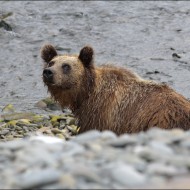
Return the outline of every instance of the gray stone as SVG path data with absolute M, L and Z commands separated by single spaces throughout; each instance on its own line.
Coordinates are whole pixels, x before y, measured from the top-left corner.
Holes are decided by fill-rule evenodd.
M 101 135 L 101 139 L 105 141 L 110 140 L 116 139 L 117 137 L 117 135 L 113 132 L 108 130 L 104 130 L 106 131 L 103 131 Z
M 54 190 L 61 189 L 72 189 L 68 187 L 65 188 L 65 186 L 59 183 L 55 183 L 53 184 L 46 184 L 40 187 L 40 189 L 44 189 L 45 190 L 50 189 Z
M 103 152 L 100 154 L 98 154 L 99 157 L 103 156 L 102 157 L 108 161 L 106 162 L 113 162 L 118 159 L 120 159 L 120 155 L 123 154 L 124 154 L 124 153 L 123 149 L 118 149 L 117 147 L 117 149 L 110 146 L 107 146 L 103 147 Z M 94 154 L 96 154 L 95 151 Z
M 66 123 L 69 125 L 76 125 L 76 119 L 71 117 L 69 117 L 66 119 Z
M 88 131 L 84 133 L 77 135 L 76 138 L 75 138 L 71 140 L 82 144 L 84 143 L 88 143 L 88 141 L 92 141 L 96 140 L 101 137 L 101 135 L 100 131 L 95 130 L 92 130 Z
M 82 159 L 78 159 L 78 162 L 75 162 L 75 159 L 65 159 L 63 160 L 64 166 L 62 169 L 62 170 L 67 171 L 62 177 L 64 178 L 61 178 L 62 184 L 65 184 L 62 182 L 66 180 L 70 181 L 68 185 L 71 186 L 69 185 L 73 186 L 75 182 L 74 180 L 73 182 L 73 178 L 78 181 L 84 181 L 88 183 L 101 183 L 102 179 L 100 176 L 98 171 L 99 171 L 97 167 L 95 167 L 95 165 L 93 161 L 89 163 L 90 162 L 83 157 L 84 158 L 79 157 Z
M 96 143 L 92 142 L 94 143 L 90 143 L 85 146 L 92 151 L 98 153 L 102 153 L 100 152 L 104 149 L 103 148 L 100 144 L 101 143 Z
M 165 162 L 169 163 L 177 167 L 182 168 L 186 168 L 190 169 L 190 160 L 188 155 L 176 155 L 172 157 L 169 156 L 165 158 Z
M 12 157 L 13 154 L 12 153 L 10 149 L 2 149 L 1 148 L 0 153 L 1 156 Z
M 4 171 L 6 167 L 6 165 L 1 163 L 0 166 L 0 172 Z
M 152 163 L 154 164 L 149 164 L 148 168 L 147 169 L 147 174 L 152 175 L 160 175 L 168 177 L 172 177 L 178 174 L 179 174 L 179 172 L 177 168 L 173 166 L 165 165 L 161 163 Z
M 51 184 L 57 182 L 58 182 L 61 176 L 61 172 L 60 172 L 56 170 L 51 168 L 46 168 L 48 169 L 40 169 L 30 170 L 30 169 L 24 173 L 18 176 L 15 176 L 15 180 L 12 184 L 12 187 L 17 188 L 38 188 L 44 185 Z
M 163 184 L 168 180 L 164 177 L 166 176 L 155 175 L 151 175 L 149 179 L 150 183 L 155 185 L 154 186 L 154 187 L 161 184 Z
M 159 152 L 161 154 L 169 155 L 173 155 L 174 153 L 172 149 L 167 145 L 161 142 L 157 141 L 151 141 L 149 144 L 150 147 L 155 151 Z
M 188 138 L 181 142 L 181 145 L 182 147 L 190 149 L 190 135 L 189 138 Z
M 56 166 L 56 158 L 58 157 L 53 157 L 57 154 L 53 154 L 53 152 L 48 151 L 47 144 L 43 144 L 43 143 L 36 146 L 34 144 L 29 149 L 27 148 L 20 150 L 15 153 L 16 157 L 16 161 L 19 163 L 26 163 L 31 167 L 39 166 L 40 167 L 46 165 Z M 32 145 L 32 143 L 30 144 Z
M 67 189 L 76 188 L 76 181 L 73 175 L 72 175 L 68 173 L 64 174 L 63 174 L 60 179 L 60 183 L 62 187 L 62 188 Z
M 77 189 L 110 189 L 110 186 L 109 188 L 102 185 L 96 183 L 88 182 L 88 183 L 84 181 L 81 181 L 77 183 L 76 188 Z
M 121 156 L 120 154 L 120 159 L 126 162 L 126 164 L 133 166 L 137 171 L 144 172 L 146 170 L 147 164 L 145 160 L 134 154 L 122 154 Z
M 179 143 L 184 139 L 185 139 L 187 135 L 183 129 L 177 128 L 175 128 L 171 130 L 169 134 L 170 136 L 171 142 L 177 144 L 175 143 Z
M 171 138 L 170 138 L 167 130 L 161 130 L 160 128 L 155 127 L 151 128 L 151 129 L 147 131 L 148 135 L 149 136 L 151 140 L 153 140 L 165 143 L 166 144 L 170 144 L 171 142 Z
M 37 107 L 43 109 L 47 108 L 47 104 L 43 101 L 41 100 L 34 105 Z
M 136 138 L 138 139 L 138 144 L 144 145 L 149 143 L 151 138 L 151 137 L 144 132 L 138 132 L 140 133 L 136 134 Z
M 53 134 L 57 134 L 61 133 L 61 130 L 57 129 L 58 128 L 55 128 L 51 129 L 51 132 L 55 133 Z
M 73 168 L 72 172 L 71 170 L 72 175 L 74 175 L 78 180 L 78 178 L 82 178 L 86 181 L 89 182 L 93 182 L 100 183 L 102 179 L 99 176 L 96 170 L 91 167 L 92 168 L 83 165 L 83 166 L 79 164 L 78 163 L 78 167 Z
M 110 172 L 111 176 L 115 182 L 119 183 L 125 187 L 133 187 L 135 186 L 144 184 L 146 181 L 146 177 L 142 174 L 137 171 L 132 167 L 131 166 L 126 164 L 122 162 L 118 162 L 114 164 L 111 164 L 108 169 L 108 172 Z
M 15 151 L 20 149 L 28 145 L 29 143 L 26 141 L 25 143 L 24 140 L 13 140 L 15 141 L 11 141 L 4 143 L 0 143 L 0 149 L 8 149 L 12 151 Z
M 8 128 L 6 129 L 2 129 L 4 130 L 0 131 L 0 135 L 5 135 L 9 133 L 9 129 Z
M 153 140 L 159 141 L 163 143 L 168 144 L 178 143 L 183 140 L 186 136 L 186 134 L 183 129 L 176 128 L 169 130 L 162 130 L 159 128 L 153 128 L 149 130 L 148 133 Z
M 154 161 L 159 159 L 161 155 L 159 154 L 160 153 L 155 151 L 149 147 L 138 145 L 140 146 L 136 146 L 134 149 L 134 153 L 138 156 L 149 162 L 150 161 Z
M 65 157 L 71 156 L 74 156 L 78 154 L 81 154 L 85 152 L 85 148 L 79 144 L 76 143 L 71 141 L 68 141 L 64 143 L 63 147 L 63 151 L 62 155 L 63 159 Z
M 129 145 L 135 145 L 137 142 L 137 138 L 134 137 L 136 136 L 131 136 L 127 134 L 123 134 L 125 135 L 122 135 L 115 139 L 109 142 L 109 146 L 110 145 L 114 147 L 120 147 L 122 148 Z

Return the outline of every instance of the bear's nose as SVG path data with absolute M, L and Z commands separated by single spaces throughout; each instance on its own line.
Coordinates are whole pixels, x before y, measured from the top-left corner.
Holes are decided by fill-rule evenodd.
M 44 69 L 43 74 L 43 75 L 46 79 L 51 80 L 53 77 L 53 72 L 49 69 Z

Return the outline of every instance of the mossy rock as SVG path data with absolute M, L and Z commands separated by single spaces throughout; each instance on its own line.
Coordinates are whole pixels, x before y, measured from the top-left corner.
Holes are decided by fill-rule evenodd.
M 48 97 L 48 98 L 43 99 L 39 101 L 34 105 L 37 107 L 45 110 L 49 110 L 47 109 L 55 111 L 56 110 L 61 110 L 61 108 L 59 104 L 55 102 L 52 98 Z
M 24 119 L 31 119 L 32 120 L 34 118 L 35 114 L 33 113 L 27 112 L 29 113 L 25 112 L 27 113 L 18 113 L 6 114 L 0 115 L 0 120 L 2 120 L 6 122 L 13 120 Z
M 15 110 L 14 106 L 11 104 L 9 104 L 5 106 L 2 110 L 3 113 L 13 113 Z

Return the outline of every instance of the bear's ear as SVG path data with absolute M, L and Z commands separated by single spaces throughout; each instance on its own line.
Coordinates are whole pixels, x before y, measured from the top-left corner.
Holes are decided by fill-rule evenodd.
M 88 67 L 93 65 L 93 59 L 94 53 L 93 48 L 89 46 L 86 46 L 82 48 L 79 55 L 79 58 L 84 65 L 84 66 Z
M 44 45 L 41 49 L 41 58 L 47 63 L 49 63 L 54 57 L 58 55 L 56 50 L 51 44 L 48 44 Z

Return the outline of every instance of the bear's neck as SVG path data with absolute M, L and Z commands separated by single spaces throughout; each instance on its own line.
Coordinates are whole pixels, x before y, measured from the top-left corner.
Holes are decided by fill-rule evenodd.
M 87 100 L 93 92 L 95 87 L 95 82 L 96 78 L 95 69 L 93 65 L 89 68 L 85 68 L 85 70 L 84 74 L 82 78 L 82 83 L 81 83 L 82 85 L 78 91 L 76 99 L 74 96 L 73 108 L 72 106 L 71 109 L 74 112 L 76 112 L 76 110 L 80 109 L 81 106 L 83 102 Z

